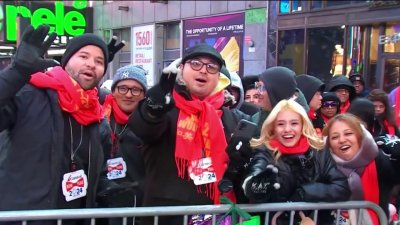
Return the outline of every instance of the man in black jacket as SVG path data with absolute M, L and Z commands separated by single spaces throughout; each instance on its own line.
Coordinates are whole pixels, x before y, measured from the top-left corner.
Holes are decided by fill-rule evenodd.
M 138 108 L 130 117 L 128 124 L 134 133 L 144 141 L 143 151 L 146 173 L 145 181 L 144 206 L 191 205 L 200 205 L 218 203 L 220 194 L 217 186 L 223 175 L 228 161 L 228 157 L 225 152 L 227 145 L 227 141 L 240 118 L 228 109 L 222 107 L 224 100 L 223 90 L 229 83 L 229 79 L 219 71 L 225 63 L 220 54 L 211 46 L 204 44 L 200 44 L 186 50 L 181 61 L 176 59 L 169 67 L 165 68 L 158 84 L 148 90 L 145 100 L 140 103 Z M 182 217 L 165 218 L 159 217 L 159 224 L 182 224 Z M 144 224 L 153 224 L 153 218 L 143 220 Z
M 0 130 L 2 134 L 0 142 L 0 192 L 3 193 L 0 205 L 0 210 L 21 210 L 75 208 L 95 207 L 96 190 L 103 162 L 103 147 L 109 144 L 109 126 L 103 118 L 96 87 L 106 71 L 109 60 L 109 53 L 107 44 L 99 37 L 93 34 L 85 34 L 75 37 L 69 41 L 61 62 L 61 67 L 55 60 L 43 59 L 45 54 L 57 35 L 53 33 L 45 40 L 50 26 L 42 25 L 35 29 L 31 26 L 26 29 L 21 37 L 21 41 L 10 65 L 0 73 Z M 40 71 L 55 66 L 45 73 Z M 38 223 L 43 224 L 43 220 Z

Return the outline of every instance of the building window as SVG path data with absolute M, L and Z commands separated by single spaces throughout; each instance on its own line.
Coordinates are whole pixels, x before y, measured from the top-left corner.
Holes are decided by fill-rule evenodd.
M 178 49 L 180 48 L 180 23 L 172 23 L 170 24 L 165 24 L 165 50 L 169 50 Z
M 278 65 L 288 67 L 294 71 L 298 74 L 304 73 L 304 29 L 297 29 L 295 30 L 279 31 L 278 63 Z
M 279 13 L 281 14 L 285 14 L 293 12 L 297 12 L 302 11 L 302 1 L 300 0 L 283 0 L 279 1 Z
M 117 42 L 118 43 L 123 40 L 125 41 L 125 45 L 121 50 L 121 52 L 130 52 L 131 50 L 131 28 L 125 28 L 121 29 L 113 30 L 113 35 L 118 37 Z
M 389 22 L 387 23 L 386 24 L 385 31 L 385 35 L 380 36 L 380 43 L 384 43 L 384 52 L 393 53 L 400 53 L 400 22 Z
M 314 28 L 308 29 L 308 47 L 307 74 L 315 76 L 325 82 L 329 81 L 332 76 L 338 74 L 344 74 L 345 70 L 343 69 L 345 56 L 344 58 L 345 51 L 344 48 L 344 26 L 340 27 L 336 27 Z

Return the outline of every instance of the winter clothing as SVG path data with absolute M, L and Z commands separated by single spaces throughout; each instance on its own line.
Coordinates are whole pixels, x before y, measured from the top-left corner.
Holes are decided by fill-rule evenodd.
M 278 167 L 277 180 L 280 185 L 280 189 L 267 193 L 263 198 L 260 196 L 256 199 L 249 199 L 255 203 L 278 202 L 294 201 L 317 202 L 329 202 L 344 201 L 348 200 L 350 193 L 345 177 L 337 168 L 328 151 L 322 150 L 318 151 L 309 146 L 305 153 L 293 154 L 282 154 L 276 161 L 271 150 L 264 147 L 257 149 L 249 168 L 249 175 L 253 174 L 256 170 L 264 170 L 265 165 L 271 164 Z M 278 224 L 287 224 L 288 215 L 278 217 Z M 328 220 L 332 222 L 332 218 L 328 215 L 320 215 L 318 216 L 319 222 Z M 260 191 L 258 190 L 250 189 L 250 191 Z M 245 182 L 250 180 L 246 178 Z
M 374 117 L 375 111 L 373 103 L 369 100 L 365 98 L 357 98 L 352 101 L 352 102 L 347 112 L 352 114 L 356 116 L 361 119 L 364 123 L 366 123 L 368 131 L 372 132 L 373 127 Z
M 362 76 L 363 75 L 358 74 L 354 74 L 350 76 L 349 79 L 351 82 L 352 83 L 354 84 L 355 81 L 360 81 L 362 83 L 363 87 L 363 89 L 361 93 L 356 95 L 358 96 L 356 97 L 367 97 L 369 93 L 369 91 L 365 86 L 365 82 Z
M 296 90 L 297 84 L 295 78 L 295 72 L 285 67 L 276 66 L 269 68 L 259 75 L 259 80 L 263 82 L 269 97 L 270 101 L 273 108 L 280 100 L 285 99 L 291 98 L 294 94 Z
M 146 71 L 140 66 L 132 65 L 128 65 L 118 69 L 116 73 L 113 78 L 113 82 L 111 87 L 111 91 L 114 91 L 118 82 L 129 79 L 137 81 L 142 87 L 145 93 L 147 90 L 147 86 Z
M 243 87 L 244 88 L 244 92 L 245 94 L 248 89 L 254 89 L 255 87 L 255 83 L 258 82 L 258 76 L 256 75 L 245 75 L 245 76 L 241 78 Z
M 192 59 L 195 57 L 201 56 L 205 55 L 213 57 L 218 63 L 221 67 L 226 64 L 220 53 L 213 47 L 207 44 L 203 43 L 200 44 L 196 45 L 185 50 L 185 51 L 182 58 L 182 64 L 184 64 L 188 59 Z
M 208 120 L 207 115 L 215 112 L 210 104 L 205 110 L 198 108 L 207 101 L 213 105 L 218 105 L 219 98 L 215 99 L 219 92 L 218 91 L 211 95 L 203 101 L 197 99 L 188 93 L 185 86 L 179 84 L 179 81 L 175 86 L 173 93 L 174 98 L 177 104 L 167 111 L 157 116 L 151 116 L 146 105 L 147 101 L 142 101 L 137 109 L 129 119 L 128 125 L 136 135 L 144 141 L 143 152 L 146 174 L 145 181 L 144 206 L 187 205 L 196 205 L 213 204 L 215 199 L 214 195 L 211 191 L 219 192 L 210 185 L 195 185 L 193 180 L 189 176 L 187 167 L 191 156 L 188 151 L 198 152 L 199 142 L 191 144 L 197 149 L 182 149 L 187 138 L 197 140 L 197 136 L 191 136 L 192 132 L 198 130 L 195 124 L 202 125 Z M 220 140 L 225 142 L 230 138 L 231 134 L 239 121 L 244 115 L 240 115 L 225 108 L 219 108 L 221 124 L 223 132 L 216 134 L 220 138 L 222 134 L 226 138 Z M 182 117 L 187 116 L 191 111 L 196 112 L 200 112 L 206 116 L 192 119 L 187 118 L 186 122 L 182 121 Z M 220 150 L 217 155 L 213 155 L 214 149 L 210 149 L 204 148 L 203 154 L 220 159 Z M 170 220 L 163 221 L 161 218 L 159 224 L 171 224 Z M 177 134 L 183 134 L 183 128 L 189 129 L 184 134 L 186 138 Z M 217 130 L 216 124 L 212 124 L 214 131 Z M 217 179 L 222 179 L 220 178 L 217 173 Z M 147 222 L 153 224 L 152 220 Z M 216 168 L 216 173 L 220 169 Z M 225 148 L 221 151 L 225 152 Z
M 309 104 L 311 100 L 317 91 L 319 91 L 322 93 L 325 87 L 325 85 L 321 80 L 316 77 L 305 74 L 301 74 L 303 75 L 297 75 L 295 78 L 297 83 L 297 87 L 302 91 L 305 97 L 308 104 Z
M 69 41 L 66 47 L 66 50 L 63 55 L 61 62 L 62 68 L 66 69 L 65 68 L 65 67 L 71 57 L 84 46 L 93 45 L 99 47 L 102 51 L 104 55 L 104 73 L 106 73 L 109 57 L 108 49 L 106 43 L 97 35 L 89 33 L 86 33 L 81 35 L 77 36 L 70 40 Z
M 230 72 L 230 76 L 231 82 L 230 88 L 235 88 L 239 89 L 239 100 L 238 98 L 236 105 L 235 103 L 235 108 L 240 109 L 244 101 L 244 93 L 242 83 L 240 78 L 238 74 L 234 72 Z
M 349 90 L 349 97 L 350 103 L 356 96 L 355 88 L 347 77 L 343 75 L 338 75 L 333 77 L 332 77 L 328 83 L 326 84 L 325 91 L 330 92 L 335 92 L 337 89 L 342 88 Z
M 396 175 L 400 168 L 398 161 L 390 159 L 390 156 L 378 149 L 372 136 L 364 127 L 363 129 L 363 137 L 360 149 L 353 159 L 346 161 L 342 160 L 331 152 L 339 170 L 340 170 L 348 177 L 348 181 L 352 192 L 351 200 L 369 200 L 379 205 L 389 217 L 388 207 L 392 188 L 396 185 L 400 184 L 400 177 Z M 363 194 L 376 184 L 370 184 L 366 186 L 361 182 L 364 175 L 368 176 L 368 179 L 374 179 L 378 182 L 372 182 L 377 184 L 378 194 L 374 192 L 375 195 L 370 197 L 369 199 L 366 199 Z M 375 166 L 375 170 L 368 173 L 362 172 L 373 163 Z M 376 177 L 373 177 L 369 174 L 375 174 Z
M 58 96 L 55 90 L 38 88 L 29 84 L 25 84 L 25 80 L 20 79 L 20 75 L 6 69 L 0 73 L 0 87 L 2 99 L 0 103 L 1 112 L 0 119 L 0 130 L 5 133 L 0 141 L 1 145 L 0 150 L 0 191 L 7 194 L 3 196 L 0 205 L 0 210 L 76 208 L 87 207 L 95 207 L 96 188 L 98 183 L 103 161 L 103 146 L 108 146 L 109 128 L 105 120 L 100 124 L 95 122 L 87 126 L 80 125 L 68 114 L 62 111 L 59 105 Z M 77 169 L 83 169 L 88 177 L 88 187 L 86 197 L 66 202 L 61 189 L 61 182 L 65 173 L 71 172 L 71 148 L 75 149 L 75 162 Z M 83 140 L 81 144 L 77 149 L 79 140 Z M 90 160 L 90 168 L 86 167 Z

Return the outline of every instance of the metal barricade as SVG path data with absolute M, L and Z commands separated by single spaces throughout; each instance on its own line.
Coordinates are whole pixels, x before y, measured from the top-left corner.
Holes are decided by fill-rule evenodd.
M 122 224 L 127 225 L 127 218 L 138 217 L 154 217 L 154 225 L 158 225 L 158 220 L 160 216 L 183 216 L 182 224 L 187 225 L 191 215 L 204 214 L 212 214 L 212 225 L 216 224 L 216 215 L 225 213 L 230 209 L 231 205 L 197 205 L 195 206 L 178 206 L 156 207 L 119 208 L 76 209 L 39 210 L 3 211 L 0 212 L 0 224 L 5 221 L 20 221 L 22 225 L 29 225 L 28 221 L 37 221 L 50 220 L 57 221 L 57 225 L 63 225 L 63 220 L 74 219 L 90 219 L 90 225 L 96 225 L 96 219 L 103 218 L 122 218 Z M 314 216 L 313 220 L 317 222 L 318 216 L 318 211 L 323 210 L 335 210 L 338 216 L 342 210 L 359 209 L 369 209 L 374 211 L 378 215 L 380 225 L 388 225 L 388 221 L 385 213 L 379 206 L 373 203 L 364 201 L 346 201 L 348 202 L 325 203 L 276 203 L 254 204 L 241 204 L 236 206 L 249 213 L 265 213 L 265 218 L 264 225 L 270 224 L 270 216 L 271 212 L 276 212 L 283 211 L 290 212 L 290 225 L 294 224 L 293 217 L 296 212 L 309 210 L 314 211 Z M 338 218 L 335 225 L 339 224 Z M 241 218 L 239 224 L 243 223 Z M 363 225 L 360 221 L 358 224 Z M 357 210 L 361 212 L 364 210 Z

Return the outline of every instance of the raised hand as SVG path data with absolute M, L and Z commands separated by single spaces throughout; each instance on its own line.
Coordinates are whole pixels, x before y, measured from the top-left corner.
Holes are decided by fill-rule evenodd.
M 146 100 L 145 102 L 147 109 L 151 116 L 155 117 L 159 117 L 171 109 L 173 105 L 172 92 L 175 84 L 176 78 L 180 70 L 178 67 L 181 60 L 177 59 L 168 66 L 169 67 L 164 68 L 160 79 L 159 83 L 154 86 L 147 91 L 146 96 Z
M 384 135 L 386 136 L 380 136 L 374 139 L 380 149 L 392 159 L 399 160 L 400 160 L 400 138 L 396 137 L 398 136 Z
M 254 171 L 253 175 L 246 178 L 243 184 L 243 188 L 246 196 L 251 200 L 258 202 L 264 202 L 269 201 L 274 194 L 276 190 L 280 189 L 280 185 L 277 181 L 278 172 L 278 168 L 271 164 L 269 164 L 262 170 Z
M 45 39 L 48 34 L 50 26 L 46 25 L 41 25 L 35 30 L 32 25 L 29 25 L 24 31 L 21 37 L 21 41 L 14 56 L 12 60 L 12 66 L 23 75 L 28 76 L 34 73 L 39 72 L 51 67 L 59 65 L 57 61 L 53 59 L 44 59 L 45 54 L 52 44 L 56 37 L 56 33 L 50 34 L 47 39 Z
M 109 63 L 113 60 L 116 53 L 122 49 L 125 45 L 125 41 L 123 40 L 118 44 L 116 44 L 117 39 L 116 35 L 115 37 L 114 35 L 110 41 L 107 46 L 109 54 L 108 60 L 108 64 Z

